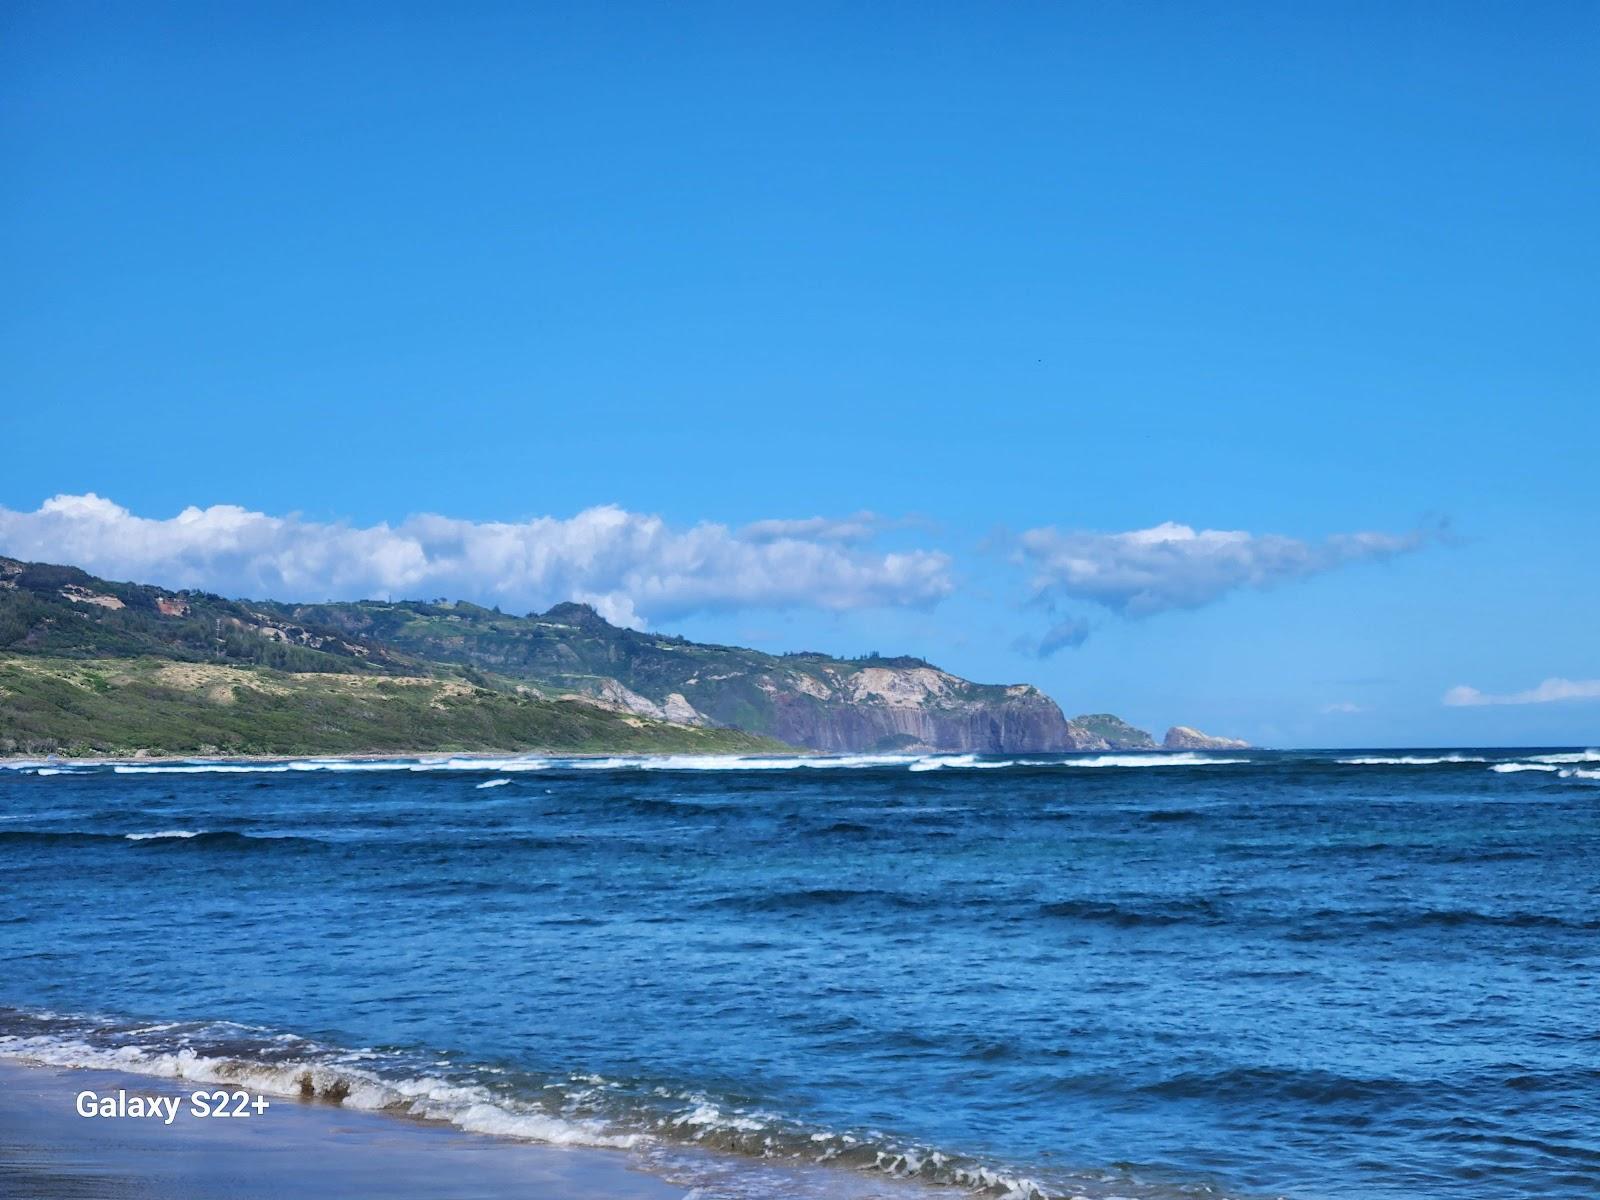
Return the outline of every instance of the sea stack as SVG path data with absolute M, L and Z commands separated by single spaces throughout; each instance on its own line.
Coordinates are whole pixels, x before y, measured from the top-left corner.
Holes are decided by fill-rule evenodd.
M 1188 726 L 1175 726 L 1168 729 L 1163 740 L 1163 747 L 1168 750 L 1220 750 L 1249 749 L 1251 744 L 1243 740 L 1209 735 Z

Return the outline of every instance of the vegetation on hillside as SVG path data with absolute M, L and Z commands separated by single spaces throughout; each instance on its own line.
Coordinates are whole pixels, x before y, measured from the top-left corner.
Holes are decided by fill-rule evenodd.
M 1082 715 L 1072 719 L 1074 724 L 1105 740 L 1114 749 L 1156 749 L 1160 746 L 1150 734 L 1109 713 Z
M 175 746 L 177 719 L 199 722 L 184 742 L 242 751 L 272 739 L 298 753 L 337 744 L 363 749 L 598 745 L 602 734 L 623 739 L 602 748 L 636 746 L 681 724 L 745 731 L 831 751 L 920 746 L 966 749 L 1058 749 L 1090 744 L 1087 733 L 1067 725 L 1054 703 L 1033 688 L 977 684 L 937 670 L 921 658 L 868 655 L 847 659 L 807 651 L 781 655 L 613 626 L 586 604 L 562 603 L 541 614 L 518 616 L 464 602 L 370 601 L 311 604 L 229 600 L 217 595 L 102 580 L 74 568 L 0 559 L 0 655 L 55 660 L 153 659 L 202 666 L 262 668 L 293 676 L 293 702 L 307 707 L 297 718 L 277 691 L 256 689 L 224 713 L 216 702 L 191 703 L 163 693 L 153 696 L 158 725 L 127 724 L 117 706 L 96 708 L 94 720 L 112 723 L 97 732 L 75 716 L 71 692 L 55 711 L 42 704 L 39 678 L 30 676 L 27 711 L 0 708 L 0 734 L 16 745 Z M 415 698 L 417 681 L 464 688 L 466 709 L 435 730 L 434 717 L 406 724 L 407 703 L 390 704 L 381 720 L 331 684 L 312 684 L 316 676 L 396 680 L 393 695 Z M 588 724 L 579 729 L 558 714 L 598 708 L 610 718 L 641 717 L 656 722 L 645 727 Z M 551 708 L 550 703 L 577 695 L 587 706 Z
M 173 592 L 147 585 L 106 581 L 72 567 L 20 562 L 0 557 L 0 651 L 86 658 L 148 654 L 185 661 L 255 664 L 296 672 L 418 673 L 424 666 L 382 646 L 331 628 L 275 619 L 256 606 L 201 592 Z
M 923 658 L 870 656 L 846 659 L 810 652 L 775 655 L 747 648 L 690 642 L 680 637 L 612 626 L 587 605 L 564 602 L 543 613 L 520 617 L 462 602 L 365 602 L 261 607 L 279 619 L 340 630 L 349 636 L 383 644 L 401 655 L 481 670 L 534 684 L 552 692 L 584 692 L 611 678 L 658 705 L 678 693 L 701 714 L 720 724 L 764 732 L 775 730 L 777 703 L 806 703 L 841 679 L 871 668 L 906 669 L 930 667 Z M 1006 688 L 951 679 L 960 702 L 1003 701 Z M 823 685 L 808 690 L 808 679 Z
M 769 740 L 729 729 L 697 728 L 623 715 L 582 703 L 483 689 L 459 680 L 321 672 L 284 672 L 261 667 L 188 663 L 150 657 L 89 659 L 0 654 L 0 755 L 247 754 L 272 755 L 492 751 L 753 753 L 787 749 Z

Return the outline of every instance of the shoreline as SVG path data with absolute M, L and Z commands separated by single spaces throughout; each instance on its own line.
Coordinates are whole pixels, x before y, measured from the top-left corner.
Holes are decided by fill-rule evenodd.
M 190 1092 L 215 1086 L 109 1070 L 36 1064 L 20 1058 L 0 1057 L 0 1192 L 32 1200 L 118 1200 L 155 1195 L 203 1195 L 221 1200 L 274 1200 L 301 1192 L 423 1200 L 447 1195 L 460 1200 L 595 1200 L 682 1200 L 687 1190 L 645 1172 L 626 1152 L 587 1147 L 563 1147 L 465 1132 L 450 1125 L 273 1096 L 266 1111 L 246 1119 L 200 1118 L 187 1111 Z M 86 1089 L 104 1095 L 178 1098 L 181 1113 L 170 1125 L 153 1118 L 86 1118 L 75 1112 L 75 1096 Z
M 488 750 L 457 751 L 445 750 L 368 751 L 356 753 L 316 753 L 252 755 L 227 754 L 143 755 L 136 753 L 108 755 L 0 755 L 0 767 L 64 764 L 91 766 L 152 765 L 199 762 L 229 764 L 274 763 L 315 760 L 362 762 L 381 761 L 458 759 L 491 762 L 498 760 L 552 758 L 583 760 L 597 760 L 610 758 L 653 759 L 685 756 L 727 758 L 814 757 L 821 752 L 800 748 L 779 752 L 629 750 L 599 751 L 567 751 L 540 748 L 498 751 Z
M 759 1197 L 763 1200 L 940 1200 L 971 1191 L 892 1175 L 865 1174 L 831 1164 L 773 1161 L 689 1145 L 623 1148 L 559 1144 L 468 1130 L 445 1120 L 260 1091 L 238 1084 L 150 1075 L 115 1068 L 49 1063 L 14 1054 L 0 1054 L 0 1194 L 24 1200 L 147 1200 L 152 1196 L 205 1196 L 213 1200 L 276 1200 L 302 1192 L 392 1200 L 697 1200 Z M 159 1098 L 178 1107 L 171 1123 L 158 1116 L 85 1117 L 76 1111 L 77 1096 L 88 1090 L 100 1098 Z M 266 1097 L 266 1110 L 246 1118 L 199 1117 L 192 1112 L 190 1094 L 222 1090 Z

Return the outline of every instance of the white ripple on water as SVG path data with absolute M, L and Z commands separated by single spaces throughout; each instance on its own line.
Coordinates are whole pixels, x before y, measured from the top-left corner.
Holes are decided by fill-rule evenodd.
M 1543 764 L 1567 764 L 1600 762 L 1600 750 L 1594 749 L 1589 749 L 1581 751 L 1530 756 L 1527 761 Z
M 1404 755 L 1400 756 L 1368 756 L 1338 759 L 1339 765 L 1366 766 L 1425 766 L 1455 764 L 1488 763 L 1493 760 L 1486 757 L 1455 754 L 1433 756 Z
M 1025 765 L 1055 765 L 1074 768 L 1144 768 L 1186 766 L 1236 765 L 1254 762 L 1249 758 L 1223 757 L 1208 757 L 1190 752 L 1159 752 L 1146 755 L 1101 755 L 1079 759 L 1067 759 L 1057 762 L 1049 761 L 1025 762 Z
M 910 763 L 909 770 L 913 772 L 924 772 L 948 768 L 959 769 L 992 769 L 1005 768 L 1017 765 L 1014 760 L 987 761 L 979 759 L 976 754 L 933 756 Z

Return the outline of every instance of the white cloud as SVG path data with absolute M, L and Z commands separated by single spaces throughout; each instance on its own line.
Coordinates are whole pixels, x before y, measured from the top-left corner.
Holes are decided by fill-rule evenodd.
M 632 625 L 695 611 L 803 607 L 832 610 L 932 604 L 952 591 L 949 556 L 937 551 L 879 552 L 849 544 L 836 530 L 804 528 L 810 523 L 759 522 L 755 534 L 707 522 L 676 530 L 658 518 L 608 506 L 587 509 L 570 518 L 541 517 L 519 522 L 475 522 L 425 514 L 367 527 L 272 516 L 231 505 L 191 507 L 171 518 L 146 518 L 91 493 L 53 497 L 31 513 L 0 508 L 0 552 L 24 559 L 69 563 L 103 576 L 252 597 L 303 601 L 391 596 L 397 599 L 448 596 L 524 611 L 571 599 L 589 602 L 612 621 Z
M 1320 711 L 1325 715 L 1349 715 L 1358 714 L 1367 710 L 1361 705 L 1348 701 L 1341 701 L 1328 704 L 1323 706 Z
M 1385 559 L 1420 548 L 1430 536 L 1422 532 L 1399 535 L 1371 532 L 1339 534 L 1315 543 L 1279 535 L 1217 530 L 1196 530 L 1189 526 L 1168 522 L 1151 528 L 1118 533 L 1064 531 L 1048 526 L 1027 531 L 1020 538 L 1021 557 L 1034 571 L 1032 584 L 1036 598 L 1049 603 L 1066 598 L 1096 602 L 1126 617 L 1141 617 L 1175 609 L 1196 609 L 1242 587 L 1262 590 L 1354 562 Z
M 1553 677 L 1545 680 L 1533 688 L 1518 692 L 1498 695 L 1484 693 L 1475 688 L 1463 685 L 1452 688 L 1445 693 L 1442 699 L 1444 705 L 1453 707 L 1534 704 L 1564 701 L 1600 699 L 1600 680 L 1575 680 Z

